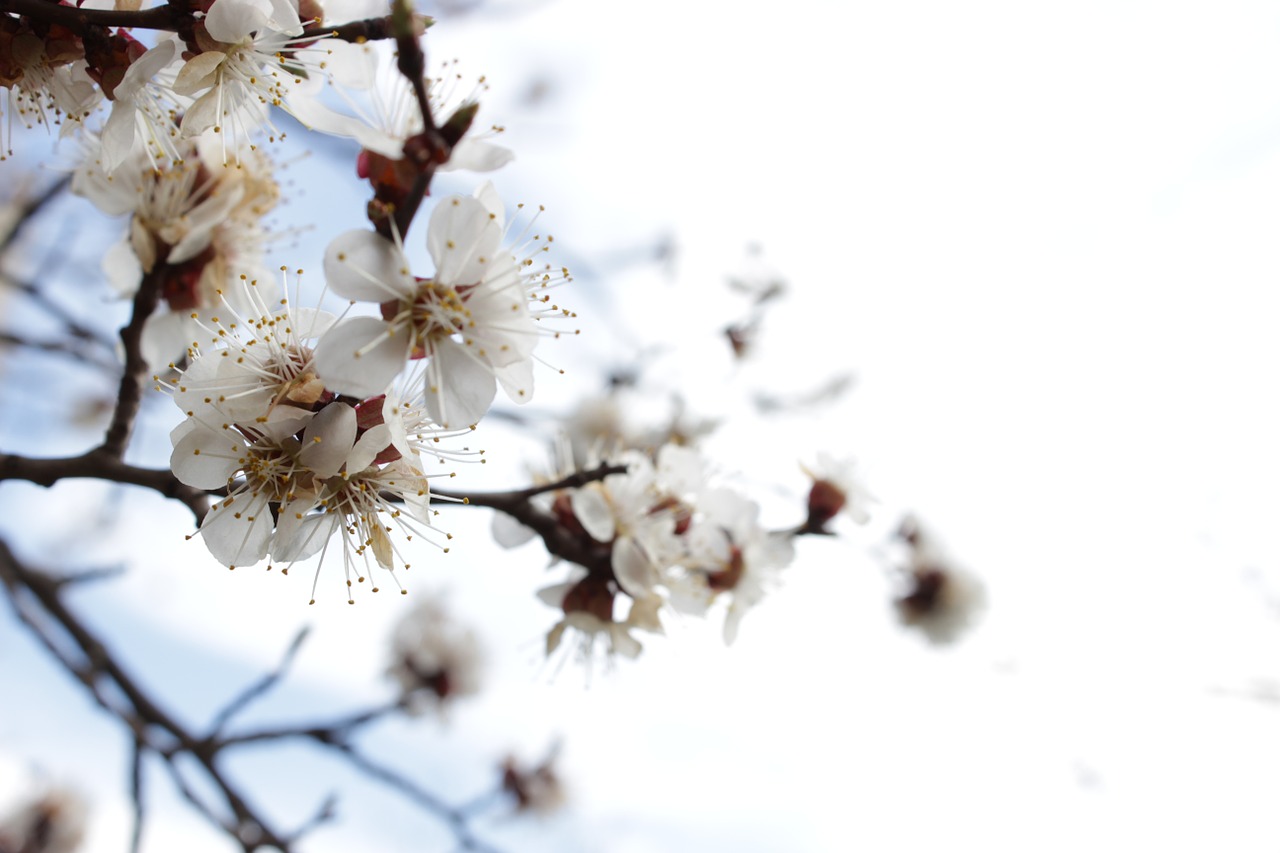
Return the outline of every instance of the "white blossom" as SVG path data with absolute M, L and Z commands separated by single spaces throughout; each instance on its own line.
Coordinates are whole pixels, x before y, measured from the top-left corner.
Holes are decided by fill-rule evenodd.
M 286 567 L 317 554 L 327 555 L 331 541 L 337 538 L 348 589 L 363 581 L 372 563 L 390 573 L 410 566 L 402 544 L 434 532 L 426 460 L 455 458 L 436 444 L 442 434 L 433 427 L 420 402 L 385 394 L 351 402 L 338 398 L 315 376 L 313 342 L 327 334 L 333 318 L 313 310 L 294 316 L 285 303 L 272 310 L 258 300 L 260 313 L 245 319 L 231 311 L 199 320 L 210 345 L 190 348 L 190 364 L 172 387 L 174 399 L 188 416 L 172 433 L 171 467 L 180 481 L 199 489 L 227 489 L 227 496 L 205 515 L 199 532 L 213 556 L 228 567 L 251 565 L 268 557 Z M 251 282 L 244 287 L 251 302 L 257 294 Z
M 514 402 L 526 403 L 533 395 L 533 351 L 539 339 L 538 321 L 543 314 L 573 316 L 556 304 L 542 309 L 551 299 L 543 290 L 567 277 L 567 271 L 536 267 L 531 256 L 522 260 L 501 245 L 504 235 L 504 210 L 491 185 L 485 184 L 474 197 L 454 196 L 443 199 L 432 212 L 427 235 L 428 249 L 436 267 L 432 279 L 414 277 L 400 245 L 368 230 L 349 231 L 333 241 L 326 252 L 325 271 L 329 287 L 341 297 L 380 304 L 382 317 L 359 316 L 343 320 L 316 350 L 320 376 L 333 388 L 356 395 L 379 394 L 412 360 L 425 359 L 420 368 L 428 410 L 443 427 L 473 425 L 489 410 L 499 384 Z
M 326 48 L 314 45 L 315 39 L 303 37 L 303 26 L 299 17 L 297 0 L 215 0 L 201 25 L 209 40 L 207 48 L 183 64 L 172 87 L 180 95 L 195 98 L 181 120 L 181 133 L 188 138 L 198 136 L 210 130 L 231 141 L 223 150 L 223 162 L 229 162 L 257 131 L 266 131 L 272 140 L 284 137 L 269 118 L 270 107 L 278 107 L 292 113 L 295 100 L 313 96 L 323 76 L 322 66 L 328 54 Z
M 394 50 L 389 43 L 372 42 L 356 43 L 335 40 L 327 46 L 330 53 L 326 68 L 335 87 L 342 93 L 353 114 L 347 116 L 318 108 L 318 101 L 309 101 L 298 117 L 317 130 L 355 138 L 363 148 L 391 159 L 403 158 L 405 142 L 424 130 L 424 122 L 413 88 L 396 66 Z M 485 172 L 497 170 L 515 157 L 511 150 L 491 142 L 490 138 L 503 132 L 500 126 L 492 126 L 486 130 L 471 129 L 454 145 L 448 162 L 439 167 L 438 171 L 463 170 Z M 480 95 L 489 88 L 483 77 L 478 80 L 473 91 L 460 97 L 455 92 L 464 81 L 455 61 L 444 64 L 439 73 L 424 80 L 430 106 L 436 125 L 442 125 L 459 110 L 474 110 Z

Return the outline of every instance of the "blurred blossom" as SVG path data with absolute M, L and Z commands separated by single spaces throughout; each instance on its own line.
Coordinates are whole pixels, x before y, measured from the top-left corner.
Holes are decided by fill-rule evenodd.
M 509 757 L 503 764 L 503 789 L 514 797 L 518 811 L 548 815 L 564 805 L 567 798 L 564 786 L 554 766 L 559 748 L 554 748 L 542 762 L 532 768 L 519 765 L 514 757 Z
M 921 631 L 930 644 L 939 645 L 952 643 L 973 626 L 986 603 L 985 587 L 978 578 L 959 566 L 943 550 L 931 534 L 927 533 L 915 517 L 909 515 L 903 519 L 896 534 L 908 547 L 908 561 L 902 570 L 903 590 L 894 603 L 901 624 Z
M 70 853 L 80 849 L 85 834 L 88 815 L 88 805 L 80 795 L 67 788 L 52 788 L 24 803 L 0 820 L 0 853 Z
M 824 452 L 818 452 L 814 466 L 801 466 L 813 481 L 808 498 L 808 515 L 806 527 L 812 530 L 824 530 L 827 524 L 842 511 L 858 524 L 864 524 L 870 519 L 869 506 L 874 500 L 855 472 L 856 462 L 852 459 L 839 460 Z
M 458 697 L 479 693 L 481 679 L 482 653 L 479 641 L 471 627 L 458 623 L 439 599 L 425 598 L 401 619 L 391 638 L 391 660 L 386 672 L 399 685 L 408 713 L 418 715 Z

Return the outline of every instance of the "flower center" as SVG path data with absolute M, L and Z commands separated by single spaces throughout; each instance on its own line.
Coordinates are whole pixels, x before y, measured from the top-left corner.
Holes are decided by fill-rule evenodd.
M 418 288 L 412 299 L 388 301 L 381 306 L 383 317 L 390 322 L 407 322 L 413 336 L 413 358 L 423 358 L 434 349 L 434 344 L 464 332 L 474 324 L 467 301 L 475 285 L 448 286 L 429 279 L 418 279 Z

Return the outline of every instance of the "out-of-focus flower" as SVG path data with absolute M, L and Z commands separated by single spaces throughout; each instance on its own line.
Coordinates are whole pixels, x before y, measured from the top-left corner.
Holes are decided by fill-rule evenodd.
M 143 158 L 155 169 L 165 162 L 180 162 L 186 154 L 177 135 L 176 116 L 182 115 L 192 102 L 172 89 L 181 63 L 181 46 L 175 37 L 163 36 L 154 46 L 128 65 L 119 82 L 111 92 L 112 108 L 101 134 L 101 165 L 108 174 L 137 157 Z
M 513 797 L 518 811 L 547 815 L 563 806 L 567 798 L 565 788 L 554 766 L 558 753 L 558 746 L 540 763 L 532 767 L 523 766 L 513 757 L 508 757 L 502 765 L 503 789 Z
M 807 500 L 808 515 L 805 528 L 815 531 L 825 530 L 827 524 L 842 511 L 857 523 L 864 524 L 870 519 L 868 505 L 874 500 L 856 474 L 856 464 L 853 459 L 838 460 L 824 452 L 818 452 L 815 465 L 801 467 L 813 481 Z
M 655 463 L 635 450 L 617 457 L 629 470 L 555 495 L 547 510 L 565 537 L 576 539 L 584 568 L 576 568 L 568 581 L 540 591 L 539 598 L 564 610 L 564 617 L 548 635 L 548 655 L 557 648 L 565 631 L 572 628 L 582 635 L 587 658 L 600 637 L 609 653 L 633 658 L 642 650 L 632 631 L 663 632 L 660 614 L 663 610 L 702 616 L 718 603 L 727 605 L 724 633 L 726 643 L 733 643 L 742 616 L 777 584 L 779 572 L 791 561 L 794 551 L 788 534 L 772 534 L 759 524 L 757 505 L 732 489 L 711 486 L 710 465 L 697 450 L 668 444 L 660 449 Z M 503 541 L 517 544 L 524 539 L 504 530 Z M 625 598 L 631 604 L 625 618 L 620 617 Z
M 350 231 L 333 241 L 326 252 L 325 273 L 332 291 L 353 300 L 379 303 L 383 317 L 354 317 L 341 322 L 316 348 L 320 376 L 335 390 L 356 395 L 380 394 L 410 361 L 422 359 L 422 378 L 428 411 L 444 427 L 473 425 L 488 411 L 500 383 L 513 402 L 526 403 L 533 395 L 533 350 L 539 338 L 538 322 L 545 316 L 575 316 L 553 304 L 544 289 L 569 278 L 565 269 L 538 268 L 533 257 L 546 250 L 551 238 L 534 238 L 535 248 L 522 260 L 503 247 L 504 207 L 490 184 L 483 185 L 474 197 L 454 196 L 443 199 L 432 212 L 427 235 L 428 248 L 437 269 L 432 279 L 414 277 L 401 246 L 369 230 Z
M 626 618 L 615 618 L 620 593 L 615 584 L 604 578 L 588 574 L 585 570 L 576 568 L 570 580 L 539 591 L 538 596 L 545 603 L 562 609 L 564 617 L 549 631 L 546 642 L 546 652 L 549 657 L 558 649 L 567 630 L 573 629 L 579 638 L 578 655 L 588 663 L 593 661 L 597 639 L 602 642 L 606 656 L 620 655 L 627 658 L 637 658 L 643 646 L 632 634 L 633 629 L 662 634 L 662 627 L 656 616 L 656 607 L 661 601 L 632 599 Z
M 52 788 L 20 806 L 0 820 L 0 853 L 72 853 L 80 849 L 85 834 L 89 808 L 83 797 L 67 788 Z
M 86 117 L 101 99 L 101 94 L 88 74 L 84 48 L 79 37 L 60 24 L 41 24 L 38 33 L 29 18 L 0 15 L 0 86 L 4 89 L 0 111 L 0 161 L 12 155 L 10 132 L 14 123 L 19 122 L 28 127 L 41 123 L 47 127 L 67 121 L 63 131 Z
M 326 48 L 315 45 L 315 38 L 305 38 L 296 0 L 215 0 L 203 20 L 196 25 L 195 40 L 203 50 L 185 63 L 179 72 L 173 87 L 178 94 L 195 98 L 181 120 L 182 135 L 194 138 L 212 129 L 230 143 L 223 150 L 222 163 L 230 162 L 256 132 L 265 130 L 273 141 L 283 136 L 270 119 L 269 108 L 275 106 L 291 113 L 294 99 L 313 96 L 324 76 L 323 65 L 329 53 Z
M 951 644 L 973 625 L 985 604 L 985 588 L 978 578 L 955 563 L 941 548 L 931 534 L 927 533 L 914 516 L 907 516 L 900 524 L 897 535 L 908 547 L 908 563 L 902 569 L 903 589 L 894 602 L 899 619 L 904 625 L 919 630 L 932 645 Z
M 768 591 L 778 583 L 780 571 L 792 561 L 795 550 L 788 535 L 771 533 L 760 526 L 758 505 L 736 492 L 723 487 L 708 491 L 699 497 L 696 514 L 688 535 L 688 552 L 669 582 L 672 605 L 678 610 L 695 613 L 704 612 L 711 602 L 721 597 L 727 598 L 729 603 L 724 625 L 724 639 L 728 645 L 735 641 L 742 618 L 747 610 L 761 602 Z
M 400 620 L 391 638 L 391 660 L 387 672 L 399 685 L 407 710 L 413 714 L 419 714 L 459 697 L 479 693 L 482 656 L 479 640 L 472 628 L 458 623 L 440 600 L 428 598 L 421 601 Z
M 355 112 L 351 117 L 318 110 L 312 100 L 298 116 L 317 130 L 354 138 L 365 150 L 360 166 L 362 177 L 373 178 L 375 172 L 391 168 L 391 162 L 405 158 L 405 143 L 424 131 L 424 121 L 412 87 L 397 67 L 393 46 L 386 42 L 355 43 L 335 41 L 327 45 L 330 55 L 325 67 L 336 88 L 349 94 L 346 100 Z M 489 87 L 482 76 L 469 93 L 460 96 L 457 91 L 466 84 L 455 60 L 444 64 L 438 73 L 424 80 L 434 123 L 442 127 L 451 121 L 465 121 L 468 127 L 438 171 L 466 170 L 480 172 L 494 171 L 514 159 L 513 152 L 489 140 L 504 130 L 498 125 L 482 131 L 471 126 L 481 96 Z
M 200 334 L 191 312 L 228 302 L 234 309 L 248 312 L 252 306 L 239 300 L 244 290 L 236 285 L 240 279 L 259 280 L 264 290 L 274 286 L 264 264 L 267 233 L 261 221 L 277 204 L 281 195 L 270 160 L 263 151 L 244 151 L 237 168 L 222 165 L 213 140 L 177 141 L 182 160 L 157 168 L 139 151 L 109 175 L 103 162 L 102 144 L 90 137 L 85 143 L 85 157 L 73 178 L 72 189 L 109 214 L 132 214 L 128 234 L 104 256 L 103 267 L 109 281 L 123 298 L 133 296 L 145 276 L 161 268 L 160 292 L 167 310 L 149 317 L 141 340 L 143 355 L 154 371 L 177 358 Z

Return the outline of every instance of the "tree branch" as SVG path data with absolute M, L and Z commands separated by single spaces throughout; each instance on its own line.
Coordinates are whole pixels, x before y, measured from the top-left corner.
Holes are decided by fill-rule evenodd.
M 206 492 L 183 484 L 167 469 L 147 469 L 130 465 L 98 448 L 76 457 L 35 459 L 17 455 L 0 453 L 0 481 L 15 479 L 24 480 L 48 487 L 63 479 L 89 478 L 144 487 L 181 502 L 190 509 L 199 523 L 209 509 L 209 496 Z
M 168 268 L 162 261 L 145 275 L 134 297 L 130 321 L 120 332 L 125 358 L 124 370 L 119 383 L 116 405 L 101 448 L 104 453 L 120 459 L 126 450 L 141 401 L 148 366 L 141 352 L 141 338 L 146 322 L 159 304 L 162 283 Z

